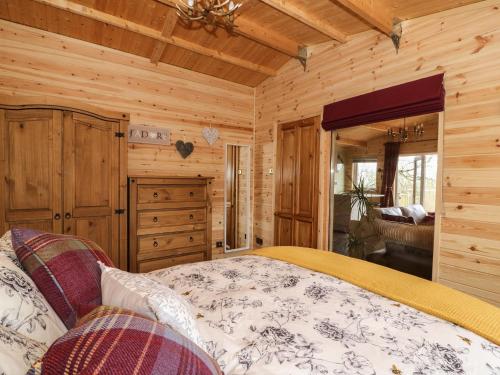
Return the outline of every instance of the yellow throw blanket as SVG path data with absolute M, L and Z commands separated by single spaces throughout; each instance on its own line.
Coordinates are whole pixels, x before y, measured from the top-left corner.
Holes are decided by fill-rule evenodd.
M 362 288 L 461 326 L 487 339 L 500 346 L 500 308 L 468 295 L 440 284 L 423 279 L 368 262 L 325 251 L 305 248 L 283 246 L 264 248 L 250 252 L 249 255 L 258 255 L 283 261 L 315 271 L 331 275 Z

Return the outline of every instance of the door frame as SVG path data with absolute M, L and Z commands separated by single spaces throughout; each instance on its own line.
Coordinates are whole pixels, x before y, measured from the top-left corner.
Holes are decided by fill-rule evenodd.
M 438 113 L 438 128 L 437 151 L 438 163 L 437 167 L 436 184 L 435 220 L 434 227 L 433 249 L 432 270 L 432 281 L 439 282 L 439 266 L 440 248 L 441 226 L 442 219 L 445 215 L 443 200 L 443 178 L 444 134 L 445 112 L 442 111 Z M 336 142 L 335 142 L 337 131 L 331 131 L 331 135 L 328 137 L 330 142 L 329 163 L 330 167 L 327 180 L 329 185 L 329 196 L 333 196 L 333 185 L 331 184 L 332 176 L 335 170 L 336 164 Z M 333 243 L 333 215 L 334 213 L 333 202 L 328 198 L 328 205 L 329 213 L 327 216 L 328 225 L 327 223 L 328 232 L 325 237 L 328 245 L 327 250 L 332 251 Z
M 228 143 L 224 143 L 224 180 L 223 189 L 224 193 L 223 210 L 223 249 L 224 253 L 229 253 L 246 250 L 250 250 L 253 236 L 253 214 L 252 199 L 253 191 L 252 180 L 253 150 L 252 145 L 248 144 Z M 234 249 L 226 250 L 226 223 L 227 219 L 226 208 L 227 194 L 225 186 L 225 180 L 227 165 L 227 146 L 233 146 L 248 147 L 249 159 L 246 166 L 248 170 L 246 181 L 248 187 L 247 202 L 248 210 L 246 228 L 247 226 L 247 233 L 246 246 Z

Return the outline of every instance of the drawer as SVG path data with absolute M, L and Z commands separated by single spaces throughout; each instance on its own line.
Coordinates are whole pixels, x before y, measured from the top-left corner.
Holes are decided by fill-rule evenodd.
M 138 228 L 151 228 L 167 226 L 177 226 L 189 224 L 197 224 L 206 222 L 206 209 L 191 209 L 193 210 L 157 211 L 149 211 L 139 212 L 138 217 Z
M 195 253 L 186 255 L 178 256 L 167 258 L 155 259 L 146 261 L 142 261 L 138 263 L 138 272 L 143 273 L 182 264 L 197 262 L 205 260 L 205 254 L 201 252 L 202 253 Z
M 162 252 L 166 250 L 172 250 L 181 248 L 198 246 L 206 244 L 205 231 L 192 231 L 190 232 L 185 232 L 168 234 L 164 234 L 156 236 L 140 237 L 138 243 L 139 255 L 145 253 L 149 253 Z
M 139 204 L 150 203 L 159 203 L 182 202 L 202 202 L 206 201 L 206 186 L 202 185 L 187 185 L 181 186 L 182 185 L 161 186 L 148 186 L 144 185 L 138 187 L 138 197 L 137 199 Z

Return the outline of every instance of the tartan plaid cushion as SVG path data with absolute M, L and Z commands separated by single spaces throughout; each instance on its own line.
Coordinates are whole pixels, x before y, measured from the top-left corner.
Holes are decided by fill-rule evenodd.
M 128 310 L 115 307 L 100 306 L 79 321 L 75 327 L 60 338 L 52 345 L 44 356 L 36 363 L 28 373 L 32 375 L 69 374 L 127 374 L 198 375 L 223 375 L 216 363 L 210 356 L 188 339 L 172 329 L 157 322 Z
M 76 237 L 42 232 L 23 228 L 12 228 L 12 242 L 17 256 L 27 273 L 33 280 L 41 292 L 68 329 L 73 327 L 77 319 L 85 314 L 95 307 L 101 305 L 100 267 L 97 263 L 98 259 L 107 265 L 113 266 L 112 262 L 100 248 L 91 241 Z

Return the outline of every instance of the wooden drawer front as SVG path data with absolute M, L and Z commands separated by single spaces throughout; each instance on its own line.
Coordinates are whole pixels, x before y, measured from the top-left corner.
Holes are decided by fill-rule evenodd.
M 206 209 L 192 209 L 194 210 L 156 211 L 152 211 L 140 212 L 138 215 L 138 228 L 145 228 L 169 226 L 177 226 L 181 225 L 202 223 L 206 222 Z
M 205 244 L 206 240 L 205 235 L 205 231 L 197 231 L 195 232 L 187 232 L 168 234 L 152 237 L 144 237 L 139 239 L 139 254 L 144 253 L 158 252 L 166 250 L 171 250 L 180 248 L 197 246 Z
M 196 253 L 180 256 L 143 261 L 139 262 L 138 266 L 138 272 L 143 273 L 148 272 L 181 264 L 191 263 L 205 260 L 205 256 L 204 253 Z
M 206 186 L 186 185 L 188 186 L 171 185 L 173 186 L 138 186 L 138 203 L 157 203 L 180 202 L 202 202 L 206 200 Z

